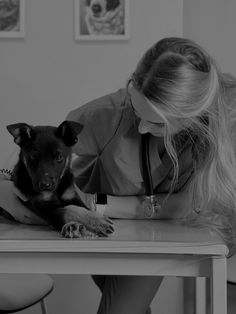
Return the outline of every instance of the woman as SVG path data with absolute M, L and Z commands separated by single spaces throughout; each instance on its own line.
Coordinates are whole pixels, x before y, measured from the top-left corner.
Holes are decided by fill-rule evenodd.
M 229 77 L 221 74 L 212 58 L 200 47 L 190 40 L 178 38 L 167 38 L 160 41 L 146 52 L 127 84 L 127 88 L 96 100 L 71 112 L 66 119 L 78 121 L 85 126 L 74 151 L 78 156 L 74 164 L 74 170 L 78 186 L 86 193 L 104 193 L 110 195 L 126 196 L 127 204 L 126 211 L 109 209 L 106 214 L 112 217 L 125 218 L 146 218 L 143 197 L 145 193 L 142 175 L 140 156 L 140 145 L 142 133 L 151 133 L 149 153 L 154 190 L 160 211 L 153 214 L 154 218 L 184 218 L 189 223 L 201 226 L 205 225 L 219 231 L 231 248 L 233 244 L 234 218 L 236 199 L 236 170 L 234 146 L 231 123 L 234 116 L 235 81 Z M 161 282 L 162 278 L 139 277 L 95 276 L 94 279 L 103 294 L 98 313 L 145 313 Z
M 84 193 L 99 193 L 118 196 L 128 205 L 117 208 L 108 207 L 105 213 L 111 217 L 124 218 L 181 218 L 189 224 L 210 227 L 219 232 L 232 249 L 233 242 L 236 201 L 236 167 L 233 136 L 234 132 L 233 125 L 235 114 L 234 104 L 236 82 L 232 79 L 220 73 L 213 59 L 199 46 L 190 40 L 179 38 L 164 38 L 146 52 L 128 82 L 127 88 L 93 101 L 69 113 L 67 119 L 80 122 L 84 127 L 78 138 L 74 151 L 77 156 L 73 165 L 77 184 Z M 130 313 L 141 314 L 150 312 L 149 306 L 162 281 L 162 277 L 110 276 L 92 276 L 102 293 L 98 313 L 123 314 Z M 150 171 L 153 184 L 154 204 L 147 196 L 147 187 L 145 183 L 145 173 L 141 157 L 144 134 L 148 134 Z
M 141 135 L 147 133 L 151 134 L 149 151 L 154 191 L 162 209 L 157 218 L 192 216 L 189 208 L 198 213 L 198 221 L 207 222 L 212 221 L 212 214 L 217 219 L 214 223 L 220 223 L 219 217 L 225 220 L 225 215 L 232 214 L 231 210 L 235 208 L 236 195 L 235 191 L 236 187 L 234 141 L 234 130 L 233 126 L 235 119 L 236 81 L 228 75 L 224 75 L 219 72 L 213 59 L 200 47 L 195 43 L 189 40 L 180 38 L 165 38 L 157 43 L 146 52 L 127 84 L 127 88 L 93 101 L 69 113 L 67 119 L 78 121 L 85 126 L 73 151 L 78 156 L 74 163 L 74 172 L 78 186 L 86 193 L 104 193 L 109 195 L 130 196 L 145 195 L 140 154 Z M 135 207 L 135 212 L 129 212 L 119 213 L 109 212 L 109 216 L 123 218 L 142 218 L 145 212 L 139 213 Z M 136 198 L 135 205 L 142 204 L 143 197 Z

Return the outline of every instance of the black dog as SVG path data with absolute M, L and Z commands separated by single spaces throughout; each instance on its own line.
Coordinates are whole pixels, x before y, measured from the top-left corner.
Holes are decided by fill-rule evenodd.
M 8 130 L 14 138 L 15 143 L 21 147 L 18 161 L 14 168 L 12 178 L 15 185 L 27 198 L 26 205 L 28 207 L 51 225 L 65 237 L 79 237 L 93 234 L 98 235 L 105 236 L 113 231 L 112 221 L 108 218 L 88 209 L 81 199 L 78 193 L 82 193 L 75 184 L 71 166 L 72 147 L 77 141 L 77 135 L 82 131 L 82 126 L 76 122 L 68 121 L 64 121 L 58 127 L 46 126 L 31 126 L 25 123 L 12 124 L 7 126 Z M 79 205 L 77 206 L 64 207 L 68 205 Z

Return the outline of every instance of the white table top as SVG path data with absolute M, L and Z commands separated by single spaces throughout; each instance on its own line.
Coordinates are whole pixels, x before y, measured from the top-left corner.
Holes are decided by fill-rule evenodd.
M 86 239 L 87 238 L 75 239 L 64 239 L 55 231 L 46 226 L 33 226 L 20 224 L 0 217 L 0 252 L 84 252 L 131 253 L 155 253 L 178 254 L 222 255 L 226 255 L 228 251 L 227 247 L 218 235 L 208 230 L 202 230 L 194 228 L 185 227 L 171 221 L 149 220 L 114 220 L 115 233 L 107 237 Z

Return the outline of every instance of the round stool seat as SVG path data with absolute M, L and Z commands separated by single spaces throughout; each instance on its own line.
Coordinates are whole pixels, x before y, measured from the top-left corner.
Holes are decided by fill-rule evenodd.
M 234 254 L 234 255 L 227 259 L 227 281 L 232 282 L 230 283 L 235 283 L 236 285 L 236 254 Z
M 21 310 L 30 306 L 38 302 L 45 297 L 52 291 L 53 287 L 53 280 L 50 276 L 42 274 L 38 275 L 34 274 L 0 274 L 0 313 L 6 313 L 15 312 Z

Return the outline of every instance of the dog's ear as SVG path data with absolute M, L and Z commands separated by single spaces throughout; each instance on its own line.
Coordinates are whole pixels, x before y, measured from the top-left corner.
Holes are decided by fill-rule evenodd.
M 86 0 L 85 3 L 86 6 L 90 6 L 91 0 Z
M 106 10 L 109 11 L 116 9 L 120 4 L 120 0 L 113 0 L 111 1 L 112 0 L 106 2 Z
M 56 131 L 56 136 L 64 140 L 65 145 L 69 146 L 73 146 L 78 140 L 77 136 L 81 131 L 83 129 L 83 125 L 82 125 L 79 123 L 72 121 L 63 121 L 58 127 Z
M 15 123 L 17 124 L 12 124 L 7 126 L 7 129 L 9 132 L 14 138 L 14 142 L 21 147 L 27 146 L 30 141 L 32 137 L 32 126 L 29 125 L 25 123 Z

